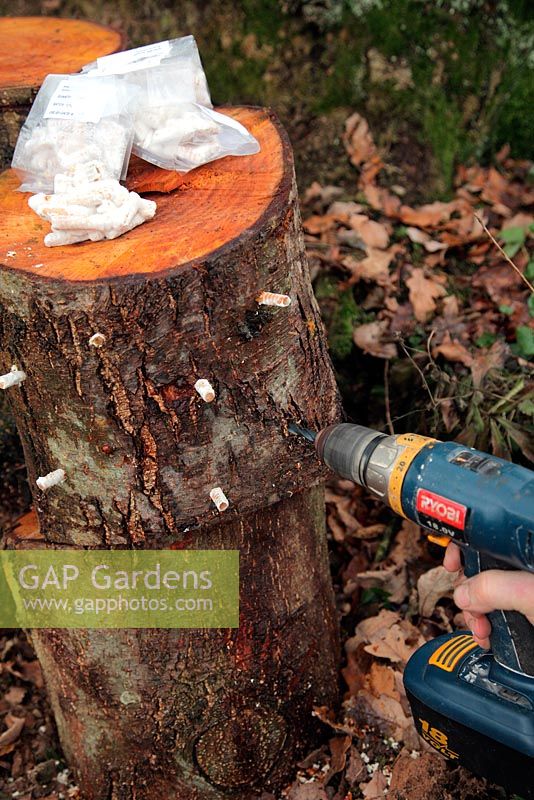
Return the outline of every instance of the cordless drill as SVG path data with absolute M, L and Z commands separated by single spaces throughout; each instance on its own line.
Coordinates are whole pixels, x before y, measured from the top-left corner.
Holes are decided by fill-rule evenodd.
M 444 545 L 453 540 L 461 549 L 467 577 L 487 569 L 534 571 L 534 472 L 455 442 L 442 442 L 414 434 L 388 435 L 354 424 L 334 424 L 317 433 L 291 424 L 288 429 L 314 443 L 318 456 L 336 473 L 363 486 L 399 514 L 423 526 L 433 542 Z M 405 668 L 404 683 L 418 732 L 434 748 L 453 761 L 529 800 L 534 800 L 534 626 L 519 612 L 497 611 L 489 615 L 492 627 L 490 652 L 479 647 L 469 633 L 457 632 L 437 637 L 414 653 Z

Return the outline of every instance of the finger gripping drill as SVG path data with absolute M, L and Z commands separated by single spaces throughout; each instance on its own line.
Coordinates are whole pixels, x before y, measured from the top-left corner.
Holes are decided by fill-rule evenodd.
M 426 528 L 430 539 L 442 545 L 454 540 L 462 550 L 467 577 L 487 569 L 534 571 L 534 472 L 454 442 L 441 442 L 414 434 L 386 435 L 359 425 L 338 423 L 315 434 L 292 424 L 289 429 L 314 442 L 319 457 L 337 474 L 364 486 L 399 514 Z M 447 634 L 425 644 L 411 658 L 403 675 L 417 730 L 430 745 L 452 760 L 530 800 L 534 800 L 534 628 L 523 614 L 503 610 L 489 614 L 492 626 L 491 652 L 480 648 L 466 631 Z

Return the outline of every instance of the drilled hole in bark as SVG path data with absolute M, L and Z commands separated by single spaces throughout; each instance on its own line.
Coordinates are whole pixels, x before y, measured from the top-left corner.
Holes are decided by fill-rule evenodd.
M 203 774 L 211 783 L 224 788 L 234 788 L 258 783 L 266 778 L 277 760 L 286 738 L 286 722 L 279 714 L 265 710 L 242 710 L 237 718 L 227 720 L 210 729 L 199 738 L 195 745 L 195 754 L 198 765 Z

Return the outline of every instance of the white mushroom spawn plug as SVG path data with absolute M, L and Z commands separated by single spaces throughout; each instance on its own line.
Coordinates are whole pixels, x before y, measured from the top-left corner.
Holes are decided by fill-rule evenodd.
M 229 505 L 229 501 L 223 491 L 220 487 L 214 487 L 210 492 L 210 497 L 213 502 L 216 506 L 219 512 L 223 512 L 228 509 Z
M 13 386 L 17 386 L 21 384 L 26 378 L 26 373 L 20 370 L 14 365 L 13 365 L 10 372 L 0 376 L 0 389 L 4 390 Z
M 68 175 L 58 174 L 54 180 L 54 194 L 50 195 L 39 193 L 30 198 L 28 204 L 37 214 L 51 223 L 52 231 L 44 237 L 45 246 L 67 245 L 87 240 L 98 241 L 105 239 L 114 239 L 154 216 L 156 211 L 156 203 L 142 198 L 135 192 L 130 192 L 115 179 L 104 177 L 107 171 L 99 161 L 76 166 Z
M 88 341 L 89 346 L 96 348 L 101 348 L 105 344 L 106 340 L 105 335 L 99 332 L 97 332 L 91 336 Z
M 256 302 L 261 305 L 281 307 L 288 307 L 291 303 L 291 299 L 288 295 L 262 291 L 256 299 Z
M 200 379 L 195 382 L 194 388 L 200 396 L 205 402 L 210 403 L 215 399 L 215 392 L 211 384 L 208 380 L 204 379 Z
M 100 162 L 105 176 L 120 178 L 130 141 L 130 133 L 124 125 L 104 117 L 96 123 L 89 123 L 84 121 L 60 119 L 44 119 L 31 131 L 31 135 L 20 136 L 12 165 L 28 176 L 35 176 L 31 180 L 32 190 L 40 189 L 45 191 L 50 189 L 54 183 L 55 176 L 66 173 L 75 168 L 96 161 Z
M 66 472 L 62 469 L 58 469 L 51 472 L 46 475 L 37 478 L 36 483 L 39 489 L 46 491 L 50 488 L 63 482 L 66 478 Z

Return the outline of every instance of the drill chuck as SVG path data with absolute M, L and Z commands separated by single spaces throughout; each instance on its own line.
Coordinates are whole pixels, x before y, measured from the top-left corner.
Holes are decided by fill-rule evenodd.
M 391 480 L 394 467 L 398 463 L 403 452 L 412 445 L 402 437 L 387 435 L 363 426 L 345 423 L 330 426 L 319 432 L 315 440 L 315 445 L 318 457 L 339 475 L 365 487 L 381 500 L 391 505 L 394 510 L 399 511 L 399 492 L 390 497 L 390 487 L 395 483 Z M 421 439 L 421 445 L 433 441 L 422 437 L 411 437 Z
M 318 457 L 340 476 L 352 480 L 361 485 L 365 485 L 365 473 L 371 455 L 380 440 L 386 438 L 385 435 L 363 426 L 353 424 L 344 423 L 332 425 L 319 432 L 315 441 L 315 445 Z

